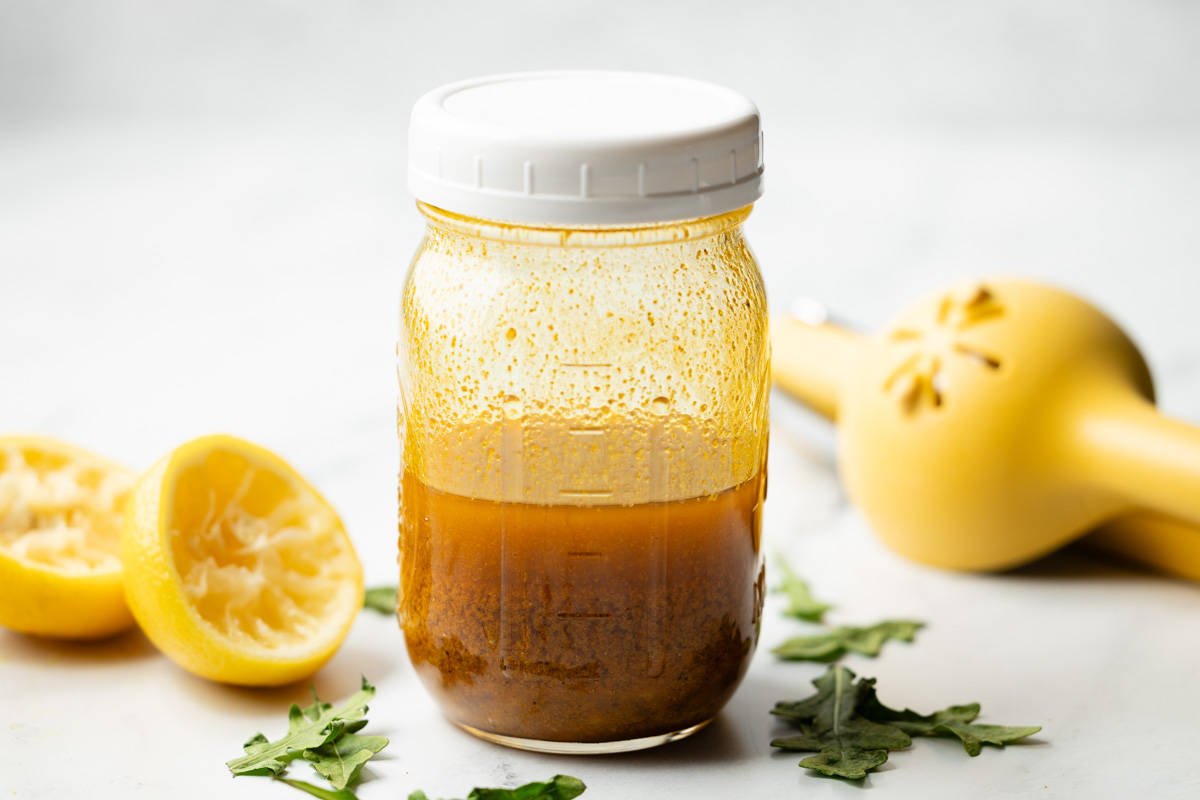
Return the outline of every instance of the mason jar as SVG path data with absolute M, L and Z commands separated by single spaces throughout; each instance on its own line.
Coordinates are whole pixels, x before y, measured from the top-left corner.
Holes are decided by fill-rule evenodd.
M 410 129 L 410 185 L 427 225 L 404 284 L 398 345 L 400 474 L 400 621 L 414 670 L 450 720 L 477 736 L 516 747 L 553 752 L 611 752 L 648 747 L 688 735 L 709 722 L 737 688 L 755 648 L 764 590 L 759 524 L 766 483 L 768 378 L 767 315 L 761 276 L 742 229 L 762 186 L 759 114 L 747 98 L 719 86 L 675 77 L 611 72 L 550 72 L 488 77 L 441 87 L 417 101 Z

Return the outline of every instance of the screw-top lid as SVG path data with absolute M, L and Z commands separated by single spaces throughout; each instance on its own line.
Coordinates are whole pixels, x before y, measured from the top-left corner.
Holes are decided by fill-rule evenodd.
M 675 76 L 611 71 L 548 71 L 488 76 L 446 85 L 423 95 L 413 107 L 409 135 L 409 187 L 418 200 L 463 215 L 527 224 L 605 225 L 659 222 L 704 217 L 737 209 L 755 201 L 762 193 L 762 149 L 758 110 L 746 96 L 718 85 Z

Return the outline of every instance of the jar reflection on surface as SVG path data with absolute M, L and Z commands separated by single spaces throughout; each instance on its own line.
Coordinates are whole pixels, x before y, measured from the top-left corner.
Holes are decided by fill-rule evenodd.
M 422 680 L 452 720 L 480 732 L 538 742 L 608 743 L 670 734 L 710 720 L 734 692 L 755 646 L 762 595 L 759 525 L 765 478 L 767 383 L 766 311 L 760 276 L 740 230 L 749 208 L 702 220 L 620 229 L 543 229 L 482 222 L 421 205 L 430 225 L 405 285 L 399 353 L 402 457 L 400 614 L 409 654 Z

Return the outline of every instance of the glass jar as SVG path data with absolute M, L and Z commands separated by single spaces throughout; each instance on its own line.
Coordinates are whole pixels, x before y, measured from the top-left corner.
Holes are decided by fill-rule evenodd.
M 533 211 L 508 197 L 509 216 L 534 218 L 535 223 L 489 220 L 418 202 L 428 226 L 404 285 L 398 353 L 401 453 L 399 614 L 409 655 L 419 677 L 451 720 L 476 735 L 509 745 L 552 752 L 610 752 L 651 746 L 689 734 L 711 720 L 739 685 L 756 643 L 764 589 L 759 537 L 767 444 L 768 354 L 764 292 L 757 266 L 741 230 L 749 205 L 685 221 L 546 224 L 553 212 Z M 667 213 L 652 207 L 619 212 L 631 218 Z M 571 208 L 573 218 L 596 219 L 595 212 Z

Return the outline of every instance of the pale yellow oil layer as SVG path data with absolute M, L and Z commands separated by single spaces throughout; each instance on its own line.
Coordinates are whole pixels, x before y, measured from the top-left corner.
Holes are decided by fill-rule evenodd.
M 466 497 L 524 503 L 583 505 L 659 502 L 709 495 L 746 482 L 758 472 L 765 454 L 768 352 L 764 295 L 756 264 L 740 231 L 748 209 L 704 220 L 623 230 L 567 230 L 524 228 L 471 220 L 422 206 L 432 224 L 412 266 L 403 299 L 399 359 L 403 403 L 400 430 L 406 468 L 427 486 Z

